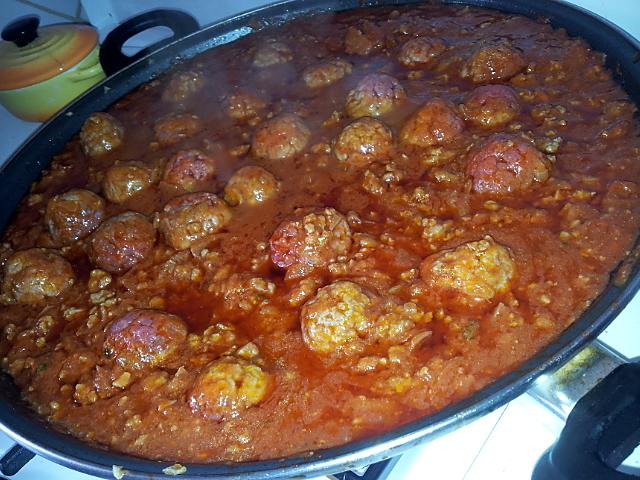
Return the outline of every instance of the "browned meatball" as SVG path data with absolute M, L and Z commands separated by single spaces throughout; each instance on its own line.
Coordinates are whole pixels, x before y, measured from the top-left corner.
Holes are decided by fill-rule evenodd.
M 422 279 L 432 291 L 439 295 L 445 301 L 450 302 L 450 306 L 468 308 L 481 308 L 488 305 L 497 295 L 508 290 L 511 281 L 515 274 L 516 268 L 510 252 L 508 248 L 494 241 L 492 237 L 488 236 L 481 240 L 463 244 L 453 249 L 440 252 L 430 256 L 423 261 L 420 268 Z
M 345 51 L 349 54 L 355 54 L 365 56 L 381 48 L 383 44 L 383 33 L 376 25 L 368 21 L 363 21 L 359 27 L 351 26 L 348 28 L 345 36 Z
M 462 107 L 466 120 L 475 125 L 482 127 L 491 128 L 505 124 L 517 117 L 520 111 L 520 106 L 517 94 L 512 88 L 502 85 L 487 85 L 478 87 L 468 94 L 465 98 Z
M 112 202 L 117 203 L 122 203 L 128 200 L 137 194 L 145 190 L 151 186 L 153 182 L 153 175 L 151 170 L 142 165 L 134 163 L 122 163 L 110 167 L 105 173 L 102 184 L 103 193 L 106 198 Z
M 254 56 L 253 65 L 260 68 L 286 63 L 293 59 L 293 54 L 290 48 L 286 45 L 280 42 L 270 42 L 258 48 Z
M 162 146 L 166 146 L 175 144 L 182 140 L 191 136 L 201 130 L 202 126 L 200 119 L 197 115 L 185 114 L 174 114 L 165 115 L 155 123 L 154 128 L 155 137 L 158 143 Z
M 187 326 L 178 316 L 157 310 L 147 309 L 134 309 L 121 316 L 107 327 L 104 349 L 106 356 L 114 358 L 122 367 L 139 369 L 146 367 L 160 366 L 171 358 L 172 354 L 186 342 L 187 334 Z
M 229 96 L 225 102 L 225 111 L 230 118 L 241 121 L 246 121 L 258 117 L 261 112 L 265 109 L 267 105 L 261 98 L 250 92 L 240 90 Z
M 384 159 L 388 157 L 393 146 L 393 134 L 389 127 L 380 121 L 369 117 L 363 117 L 346 126 L 339 135 L 334 144 L 334 152 L 336 156 L 341 162 L 345 162 L 352 167 L 363 167 L 374 161 Z
M 258 128 L 253 137 L 252 145 L 252 149 L 256 156 L 272 160 L 281 160 L 292 156 L 304 150 L 309 140 L 311 133 L 301 118 L 296 115 L 286 113 L 275 117 L 265 122 Z
M 372 326 L 371 316 L 367 311 L 372 303 L 370 298 L 364 291 L 360 285 L 350 281 L 339 281 L 320 289 L 314 297 L 305 303 L 301 311 L 300 317 L 303 340 L 308 347 L 317 353 L 339 355 L 352 354 L 362 350 L 363 342 Z
M 279 183 L 275 177 L 268 171 L 263 168 L 256 166 L 248 166 L 242 168 L 235 172 L 226 185 L 224 191 L 224 197 L 227 202 L 233 206 L 241 204 L 254 205 L 261 203 L 276 196 L 279 189 Z
M 212 420 L 219 421 L 233 418 L 241 415 L 243 411 L 260 403 L 267 397 L 272 383 L 271 376 L 258 366 L 245 360 L 231 357 L 224 357 L 209 364 L 198 377 L 189 396 L 188 401 L 193 412 Z
M 371 116 L 376 117 L 384 114 L 390 111 L 407 97 L 404 89 L 400 83 L 394 78 L 385 74 L 371 74 L 364 77 L 348 95 L 345 108 L 347 112 L 350 116 L 355 118 L 365 116 Z
M 411 116 L 403 126 L 400 132 L 400 138 L 403 143 L 421 147 L 426 147 L 446 144 L 457 138 L 464 128 L 464 121 L 458 114 L 452 103 L 436 98 L 428 101 L 415 113 Z
M 93 263 L 104 270 L 115 273 L 124 272 L 143 260 L 151 253 L 156 241 L 156 233 L 154 227 L 143 215 L 133 212 L 126 212 L 110 218 L 106 221 L 95 231 L 90 240 L 89 247 L 89 255 Z
M 183 102 L 203 88 L 204 84 L 204 79 L 202 73 L 195 71 L 187 71 L 183 72 L 177 72 L 173 74 L 164 90 L 162 94 L 162 99 L 169 102 L 179 103 Z
M 499 45 L 482 47 L 474 52 L 461 68 L 461 77 L 468 78 L 475 83 L 489 83 L 494 81 L 507 80 L 519 73 L 526 66 L 526 62 L 521 52 L 505 44 Z
M 87 155 L 94 157 L 100 156 L 117 148 L 121 145 L 124 137 L 124 127 L 116 118 L 109 114 L 101 112 L 97 112 L 90 115 L 84 123 L 80 131 L 80 141 L 83 152 Z
M 287 268 L 295 264 L 303 264 L 313 267 L 326 265 L 340 256 L 348 253 L 352 241 L 350 228 L 344 216 L 333 208 L 326 208 L 317 212 L 310 213 L 300 217 L 285 221 L 279 225 L 271 237 L 270 242 L 271 261 L 280 268 Z
M 398 61 L 403 65 L 409 68 L 415 68 L 425 66 L 446 50 L 445 44 L 440 40 L 436 38 L 417 37 L 407 41 L 402 47 L 398 55 Z
M 341 79 L 352 72 L 352 64 L 342 59 L 332 59 L 306 68 L 303 72 L 303 79 L 307 86 L 311 88 L 318 88 L 330 85 Z
M 214 178 L 216 174 L 216 161 L 198 150 L 191 150 L 179 151 L 171 157 L 165 167 L 163 178 L 165 182 L 178 186 L 189 192 L 198 190 L 204 183 Z
M 224 200 L 211 193 L 201 192 L 186 194 L 175 198 L 168 202 L 161 213 L 159 227 L 166 240 L 173 248 L 180 250 L 189 248 L 192 244 L 220 231 L 228 222 L 231 218 L 232 214 L 231 210 Z
M 33 248 L 16 252 L 8 258 L 4 266 L 3 293 L 9 302 L 38 303 L 49 297 L 56 297 L 64 292 L 75 283 L 75 276 L 71 264 L 65 259 L 52 250 L 41 248 Z
M 469 153 L 466 171 L 467 176 L 471 179 L 474 191 L 481 193 L 487 192 L 501 194 L 521 191 L 529 188 L 536 183 L 541 183 L 547 180 L 549 176 L 549 162 L 546 158 L 534 145 L 515 135 L 501 134 L 495 134 Z
M 50 199 L 47 205 L 45 216 L 45 222 L 53 239 L 56 243 L 65 245 L 86 237 L 101 224 L 104 214 L 105 202 L 100 196 L 88 190 L 80 189 L 73 189 L 58 195 Z

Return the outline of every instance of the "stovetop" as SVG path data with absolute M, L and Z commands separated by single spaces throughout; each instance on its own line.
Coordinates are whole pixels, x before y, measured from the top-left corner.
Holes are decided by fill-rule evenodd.
M 490 478 L 494 480 L 509 480 L 528 479 L 538 458 L 556 439 L 563 426 L 561 421 L 525 393 L 506 405 L 448 434 L 408 451 L 393 466 L 386 479 L 393 480 L 432 477 L 441 480 L 478 480 Z M 629 358 L 640 357 L 640 295 L 639 293 L 599 338 Z M 637 0 L 575 0 L 571 2 L 593 11 L 619 25 L 640 39 L 640 11 Z M 114 23 L 151 6 L 147 0 L 133 0 L 128 2 L 83 2 L 92 23 L 108 31 Z M 0 106 L 0 159 L 5 160 L 40 124 L 19 121 Z M 16 480 L 94 480 L 94 477 L 69 470 L 37 456 L 12 478 Z M 201 19 L 207 15 L 198 15 L 202 9 L 210 9 L 213 4 L 202 0 L 191 0 L 186 9 L 184 0 L 154 0 L 153 6 L 174 7 L 191 10 Z M 215 12 L 233 13 L 233 8 L 244 9 L 269 2 L 258 0 L 242 0 L 240 7 L 236 0 L 216 0 Z M 623 465 L 640 472 L 640 448 Z M 0 432 L 0 454 L 14 445 L 12 440 Z M 9 0 L 11 16 L 6 18 L 0 12 L 0 23 L 4 24 L 15 16 L 15 10 L 18 0 Z M 359 471 L 344 477 L 337 477 L 346 480 L 357 479 Z M 72 0 L 60 0 L 46 3 L 70 3 Z M 117 8 L 120 19 L 108 10 Z

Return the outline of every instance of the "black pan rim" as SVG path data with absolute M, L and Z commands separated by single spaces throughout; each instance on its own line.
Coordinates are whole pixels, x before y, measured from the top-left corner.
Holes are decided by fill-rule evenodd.
M 622 310 L 640 288 L 640 268 L 636 265 L 627 284 L 622 287 L 610 286 L 595 300 L 587 311 L 558 337 L 555 341 L 519 367 L 471 396 L 436 413 L 377 436 L 309 454 L 273 460 L 240 463 L 188 464 L 183 479 L 199 479 L 209 477 L 241 478 L 246 479 L 316 476 L 361 466 L 393 456 L 426 440 L 449 431 L 499 407 L 523 392 L 540 375 L 562 364 L 601 332 Z M 365 7 L 423 3 L 415 0 L 368 1 L 348 0 L 288 0 L 237 15 L 219 22 L 173 43 L 140 60 L 99 84 L 59 113 L 31 136 L 0 170 L 0 184 L 5 184 L 22 175 L 34 180 L 53 155 L 79 128 L 84 119 L 93 111 L 103 109 L 152 77 L 170 68 L 176 59 L 188 58 L 237 36 L 241 36 L 253 30 L 246 25 L 249 19 L 265 17 L 275 24 L 304 13 Z M 171 462 L 158 462 L 106 451 L 89 445 L 49 427 L 20 401 L 17 392 L 7 393 L 5 387 L 0 396 L 0 429 L 21 445 L 50 460 L 79 471 L 104 478 L 112 478 L 112 465 L 120 465 L 129 472 L 125 478 L 144 479 L 160 474 Z M 516 3 L 505 0 L 438 0 L 425 3 L 465 4 L 500 10 L 532 17 L 549 17 L 554 27 L 563 26 L 561 20 L 569 14 L 585 28 L 595 25 L 620 53 L 618 58 L 610 54 L 610 69 L 621 65 L 640 52 L 640 44 L 619 28 L 593 14 L 573 5 L 555 0 L 522 0 Z M 6 225 L 16 205 L 26 192 L 30 181 L 13 192 L 0 192 L 0 225 Z M 621 84 L 640 106 L 640 86 L 630 85 L 624 76 Z M 0 383 L 4 387 L 11 384 L 4 373 Z M 640 72 L 630 80 L 640 80 Z

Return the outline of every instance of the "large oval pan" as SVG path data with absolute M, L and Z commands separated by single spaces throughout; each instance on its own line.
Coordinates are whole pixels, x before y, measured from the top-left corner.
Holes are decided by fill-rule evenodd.
M 421 442 L 460 426 L 499 407 L 523 392 L 539 375 L 560 365 L 598 335 L 628 303 L 640 286 L 640 274 L 636 265 L 626 285 L 621 287 L 610 285 L 583 315 L 550 345 L 515 371 L 506 375 L 475 394 L 436 413 L 372 438 L 309 454 L 268 461 L 227 464 L 188 465 L 182 479 L 217 477 L 252 479 L 259 478 L 306 477 L 341 471 L 391 457 Z M 187 58 L 250 33 L 259 27 L 277 24 L 298 16 L 320 11 L 337 11 L 375 5 L 394 5 L 417 2 L 405 1 L 309 0 L 291 0 L 248 12 L 215 24 L 168 45 L 145 57 L 99 84 L 44 125 L 16 152 L 0 172 L 0 230 L 7 225 L 15 208 L 50 160 L 79 129 L 85 119 L 91 112 L 102 110 L 138 86 L 171 67 L 178 60 Z M 70 436 L 56 431 L 36 416 L 20 399 L 19 391 L 7 375 L 0 376 L 0 428 L 18 443 L 50 460 L 79 471 L 106 478 L 112 478 L 112 465 L 120 465 L 129 472 L 125 478 L 138 479 L 157 478 L 168 464 L 123 455 L 92 447 Z M 552 0 L 446 0 L 438 3 L 476 5 L 532 17 L 547 17 L 555 27 L 564 27 L 570 35 L 584 37 L 595 49 L 607 54 L 607 65 L 636 104 L 640 106 L 640 48 L 635 41 L 611 24 L 578 8 Z

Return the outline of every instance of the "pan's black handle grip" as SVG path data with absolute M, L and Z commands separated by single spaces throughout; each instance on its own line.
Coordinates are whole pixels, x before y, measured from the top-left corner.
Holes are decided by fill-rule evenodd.
M 19 472 L 35 455 L 33 452 L 17 444 L 4 454 L 0 460 L 0 471 L 3 475 L 12 476 Z
M 539 460 L 532 476 L 532 480 L 621 480 L 638 479 L 638 476 L 620 472 L 616 469 L 633 451 L 640 442 L 640 363 L 630 363 L 619 366 L 615 369 L 588 393 L 578 401 L 569 415 L 565 426 L 558 440 Z
M 100 48 L 100 62 L 106 74 L 111 75 L 151 52 L 175 40 L 185 36 L 199 29 L 199 24 L 192 16 L 182 11 L 166 9 L 157 9 L 140 14 L 131 18 L 111 31 L 104 40 Z M 126 41 L 141 32 L 159 26 L 168 27 L 173 31 L 173 35 L 143 49 L 132 56 L 127 56 L 122 52 L 122 48 Z

